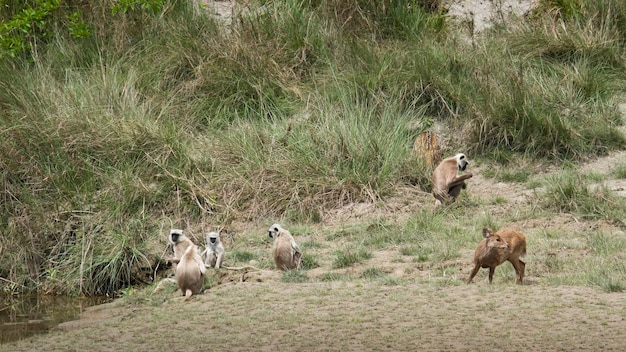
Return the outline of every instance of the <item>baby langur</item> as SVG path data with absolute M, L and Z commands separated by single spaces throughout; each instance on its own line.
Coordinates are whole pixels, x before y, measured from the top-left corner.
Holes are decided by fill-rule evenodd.
M 433 195 L 436 200 L 435 206 L 438 206 L 447 201 L 453 202 L 460 194 L 461 190 L 466 188 L 465 180 L 470 179 L 473 175 L 470 173 L 458 176 L 458 171 L 465 171 L 469 163 L 465 155 L 460 153 L 452 157 L 444 159 L 435 169 L 432 175 L 433 191 Z
M 274 239 L 273 251 L 273 255 L 276 265 L 279 270 L 287 270 L 298 269 L 301 263 L 302 257 L 302 252 L 289 231 L 285 230 L 278 224 L 274 224 L 269 229 L 269 237 Z
M 170 229 L 169 240 L 173 247 L 174 254 L 174 258 L 169 260 L 173 265 L 174 272 L 176 272 L 176 268 L 178 263 L 183 255 L 189 247 L 194 245 L 192 241 L 184 235 L 182 229 Z
M 189 300 L 193 294 L 200 294 L 203 285 L 204 275 L 206 268 L 199 254 L 196 245 L 190 245 L 180 259 L 175 273 L 177 284 L 186 300 Z
M 225 251 L 224 247 L 220 239 L 219 233 L 215 232 L 210 232 L 206 234 L 206 248 L 202 255 L 205 264 L 218 270 L 221 266 L 223 258 Z

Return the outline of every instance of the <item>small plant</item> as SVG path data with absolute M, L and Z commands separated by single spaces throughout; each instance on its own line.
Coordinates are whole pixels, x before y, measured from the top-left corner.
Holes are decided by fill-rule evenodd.
M 503 197 L 496 197 L 492 202 L 492 204 L 497 204 L 495 205 L 501 204 L 505 204 L 509 202 L 509 200 L 507 198 Z
M 623 273 L 625 267 L 623 264 L 619 265 L 614 264 L 610 266 L 603 266 L 597 267 L 589 273 L 588 279 L 590 284 L 601 288 L 607 292 L 622 292 L 626 291 L 626 278 Z
M 414 258 L 414 262 L 422 263 L 423 262 L 427 262 L 429 259 L 429 255 L 425 253 L 420 253 Z
M 314 255 L 308 254 L 306 251 L 303 255 L 300 267 L 301 269 L 306 270 L 312 269 L 316 268 L 320 266 Z
M 563 269 L 563 264 L 562 262 L 556 254 L 548 254 L 548 255 L 545 260 L 545 265 L 547 269 L 548 273 L 558 273 L 562 271 Z
M 281 280 L 282 282 L 293 283 L 303 283 L 308 281 L 308 278 L 305 271 L 299 270 L 287 270 L 282 273 Z
M 356 249 L 352 248 L 347 248 L 342 250 L 337 250 L 335 253 L 336 257 L 333 263 L 333 268 L 344 268 L 363 261 L 369 259 L 373 257 L 372 253 L 368 251 L 363 248 Z
M 400 254 L 407 256 L 413 256 L 418 254 L 419 249 L 415 247 L 404 247 L 400 249 Z
M 374 279 L 386 276 L 386 273 L 380 268 L 375 267 L 371 267 L 366 269 L 361 273 L 360 278 L 367 279 Z
M 400 286 L 406 284 L 405 280 L 404 280 L 400 278 L 390 276 L 386 276 L 381 279 L 381 283 L 386 286 Z
M 524 170 L 516 170 L 518 171 L 503 172 L 498 175 L 496 179 L 502 182 L 511 182 L 522 183 L 526 182 L 529 178 L 530 174 L 528 171 Z
M 318 280 L 323 282 L 336 281 L 348 281 L 352 279 L 352 277 L 351 276 L 347 274 L 343 274 L 335 273 L 328 272 L 323 274 L 318 277 Z
M 347 238 L 349 239 L 355 236 L 355 233 L 351 231 L 345 230 L 340 230 L 326 236 L 324 240 L 331 241 L 335 241 L 340 239 Z
M 254 253 L 247 251 L 241 251 L 238 250 L 227 253 L 228 257 L 236 262 L 241 262 L 246 263 L 252 260 L 257 259 L 258 259 L 258 255 Z
M 547 180 L 548 185 L 545 193 L 543 199 L 544 206 L 552 208 L 558 211 L 574 212 L 586 218 L 593 219 L 606 218 L 617 221 L 622 221 L 624 214 L 624 200 L 612 194 L 608 188 L 602 185 L 591 185 L 587 176 L 573 173 L 565 173 L 561 175 L 552 177 Z
M 615 177 L 621 179 L 626 179 L 626 163 L 623 163 L 616 165 L 612 172 L 614 176 Z

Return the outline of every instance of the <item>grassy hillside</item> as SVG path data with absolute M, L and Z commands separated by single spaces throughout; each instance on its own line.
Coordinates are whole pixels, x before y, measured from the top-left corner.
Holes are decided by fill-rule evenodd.
M 8 0 L 1 11 L 3 41 L 0 65 L 0 169 L 2 173 L 0 287 L 5 293 L 34 291 L 65 294 L 115 294 L 130 285 L 149 281 L 162 262 L 165 234 L 171 226 L 201 231 L 247 221 L 285 220 L 294 223 L 316 223 L 323 212 L 351 202 L 384 200 L 406 184 L 428 192 L 430 171 L 411 148 L 414 138 L 427 128 L 438 131 L 448 154 L 462 150 L 472 157 L 506 164 L 521 157 L 536 162 L 574 162 L 626 147 L 617 105 L 626 88 L 626 4 L 622 1 L 546 1 L 522 22 L 499 27 L 470 42 L 448 22 L 444 9 L 424 5 L 430 1 L 254 1 L 227 26 L 185 1 L 41 1 L 19 2 Z M 581 186 L 582 175 L 553 181 L 555 196 L 541 207 L 557 210 L 572 206 L 572 196 L 557 185 Z M 611 202 L 584 209 L 585 215 L 624 219 Z M 574 211 L 589 198 L 574 200 Z

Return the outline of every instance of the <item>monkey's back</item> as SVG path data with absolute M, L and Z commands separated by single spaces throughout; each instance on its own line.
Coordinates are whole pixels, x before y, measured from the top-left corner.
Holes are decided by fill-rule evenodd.
M 194 294 L 200 293 L 204 282 L 202 272 L 200 265 L 203 265 L 201 258 L 193 248 L 184 254 L 179 263 L 176 270 L 176 279 L 179 287 L 184 295 L 189 290 Z
M 290 270 L 295 269 L 299 266 L 301 254 L 293 247 L 292 242 L 295 242 L 292 236 L 285 233 L 281 233 L 275 240 L 274 244 L 274 248 L 273 252 L 274 260 L 278 269 L 283 270 Z
M 455 157 L 450 157 L 445 159 L 436 167 L 431 176 L 431 180 L 433 187 L 432 191 L 434 196 L 445 196 L 448 192 L 447 184 L 456 176 L 457 171 L 457 163 Z

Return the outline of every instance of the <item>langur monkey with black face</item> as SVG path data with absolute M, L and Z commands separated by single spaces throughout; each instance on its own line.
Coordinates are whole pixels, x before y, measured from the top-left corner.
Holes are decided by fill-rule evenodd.
M 169 240 L 173 247 L 174 254 L 174 258 L 169 260 L 173 266 L 174 272 L 176 272 L 177 265 L 185 252 L 190 246 L 194 246 L 193 242 L 183 234 L 183 229 L 170 229 Z
M 200 294 L 204 281 L 204 275 L 206 268 L 196 246 L 192 244 L 191 246 L 187 247 L 178 264 L 175 273 L 177 284 L 186 300 L 189 300 L 193 294 Z
M 301 263 L 302 257 L 303 254 L 290 232 L 284 229 L 278 224 L 274 224 L 269 229 L 269 237 L 274 239 L 273 251 L 273 255 L 276 265 L 279 270 L 287 270 L 298 269 Z
M 206 234 L 206 248 L 202 255 L 205 264 L 218 270 L 221 266 L 223 258 L 225 251 L 224 247 L 222 243 L 218 232 L 210 232 Z
M 465 171 L 469 163 L 465 155 L 460 153 L 452 157 L 444 159 L 435 169 L 432 175 L 433 191 L 433 195 L 436 200 L 435 207 L 449 200 L 453 202 L 460 194 L 461 190 L 466 188 L 465 180 L 470 179 L 473 175 L 470 173 L 458 176 L 458 171 Z

